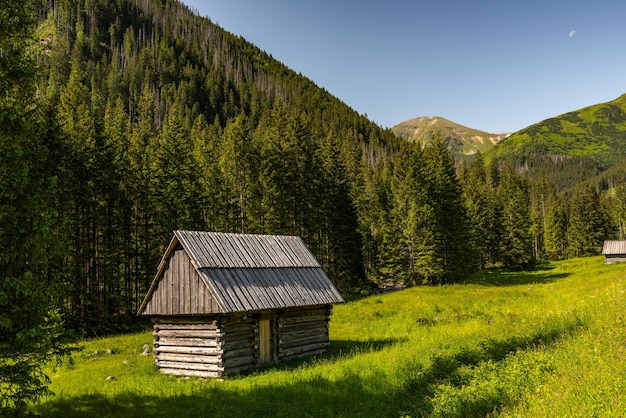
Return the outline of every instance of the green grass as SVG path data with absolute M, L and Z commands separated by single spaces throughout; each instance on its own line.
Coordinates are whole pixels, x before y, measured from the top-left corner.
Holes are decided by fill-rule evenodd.
M 529 273 L 481 272 L 466 284 L 440 287 L 419 287 L 336 306 L 331 320 L 331 350 L 327 354 L 220 381 L 178 378 L 159 374 L 154 368 L 152 357 L 140 357 L 143 343 L 151 343 L 151 332 L 85 342 L 73 361 L 50 372 L 54 396 L 30 408 L 33 413 L 54 417 L 128 416 L 296 417 L 357 416 L 367 417 L 578 416 L 621 416 L 626 409 L 626 264 L 604 265 L 601 257 L 561 261 Z

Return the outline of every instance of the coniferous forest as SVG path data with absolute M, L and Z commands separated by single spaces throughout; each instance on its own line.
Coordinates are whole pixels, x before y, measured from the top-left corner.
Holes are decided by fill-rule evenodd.
M 598 254 L 606 237 L 622 238 L 626 232 L 626 188 L 617 185 L 607 192 L 582 179 L 571 189 L 556 188 L 547 174 L 527 176 L 519 166 L 477 156 L 470 160 L 454 161 L 441 137 L 424 148 L 400 139 L 241 38 L 225 31 L 174 0 L 9 0 L 0 12 L 0 232 L 4 245 L 0 258 L 0 379 L 16 364 L 3 359 L 24 356 L 43 338 L 45 356 L 62 355 L 64 329 L 88 336 L 128 329 L 175 229 L 294 235 L 302 237 L 344 296 L 362 295 L 386 284 L 436 285 L 460 282 L 480 268 L 499 266 L 526 270 L 541 260 Z M 33 382 L 33 392 L 24 399 L 38 396 Z

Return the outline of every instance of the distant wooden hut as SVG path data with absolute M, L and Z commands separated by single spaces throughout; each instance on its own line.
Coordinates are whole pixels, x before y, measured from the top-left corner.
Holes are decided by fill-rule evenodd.
M 621 262 L 626 262 L 626 241 L 622 240 L 608 240 L 604 242 L 602 253 L 605 257 L 605 263 L 609 264 Z
M 278 361 L 321 353 L 329 347 L 328 325 L 333 303 L 345 302 L 300 238 L 288 236 L 235 234 L 190 231 L 176 231 L 158 267 L 156 275 L 138 312 L 141 315 L 151 316 L 154 324 L 154 347 L 155 363 L 164 374 L 209 377 L 219 377 Z

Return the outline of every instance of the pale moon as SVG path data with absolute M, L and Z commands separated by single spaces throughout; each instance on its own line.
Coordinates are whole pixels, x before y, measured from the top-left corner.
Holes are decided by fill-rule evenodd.
M 570 38 L 574 37 L 574 36 L 576 33 L 577 32 L 573 30 L 569 32 L 569 36 Z

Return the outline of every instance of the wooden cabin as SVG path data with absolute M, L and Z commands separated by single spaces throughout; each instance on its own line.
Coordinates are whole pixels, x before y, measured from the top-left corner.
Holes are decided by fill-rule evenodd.
M 267 235 L 232 234 L 194 231 L 176 231 L 158 267 L 156 275 L 137 314 L 152 317 L 154 333 L 154 355 L 156 364 L 164 374 L 207 377 L 220 377 L 283 360 L 322 353 L 329 348 L 328 326 L 333 303 L 344 303 L 343 298 L 323 271 L 320 265 L 299 237 Z
M 602 253 L 605 257 L 605 263 L 609 264 L 621 262 L 626 262 L 626 241 L 620 240 L 608 240 L 604 242 Z

